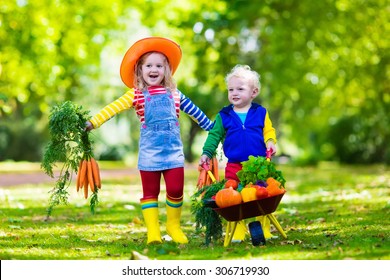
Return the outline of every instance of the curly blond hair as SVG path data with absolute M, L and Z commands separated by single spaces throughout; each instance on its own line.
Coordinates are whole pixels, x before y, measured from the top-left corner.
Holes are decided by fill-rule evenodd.
M 226 85 L 232 77 L 235 77 L 243 79 L 247 81 L 248 81 L 249 85 L 253 87 L 253 88 L 257 88 L 260 93 L 261 86 L 260 79 L 261 78 L 259 74 L 255 71 L 250 68 L 250 66 L 246 65 L 241 65 L 237 64 L 239 65 L 234 66 L 232 70 L 226 75 L 225 79 Z

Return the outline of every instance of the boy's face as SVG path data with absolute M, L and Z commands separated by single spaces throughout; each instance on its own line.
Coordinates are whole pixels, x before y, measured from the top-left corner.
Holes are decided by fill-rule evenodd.
M 142 76 L 144 80 L 147 84 L 148 86 L 152 86 L 161 85 L 162 82 L 164 78 L 166 60 L 164 56 L 165 55 L 163 55 L 159 53 L 152 53 L 148 56 L 147 56 L 143 64 L 142 65 Z
M 251 105 L 252 100 L 255 98 L 258 93 L 258 89 L 253 87 L 248 81 L 242 78 L 232 77 L 228 82 L 228 99 L 231 104 L 233 104 L 235 109 L 244 111 L 249 109 Z

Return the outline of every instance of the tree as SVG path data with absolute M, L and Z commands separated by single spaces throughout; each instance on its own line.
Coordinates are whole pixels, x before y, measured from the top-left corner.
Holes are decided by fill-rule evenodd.
M 258 101 L 267 107 L 278 133 L 280 151 L 309 162 L 336 159 L 346 162 L 390 162 L 390 152 L 387 144 L 390 140 L 389 115 L 390 100 L 388 76 L 389 42 L 386 38 L 390 25 L 387 0 L 348 0 L 300 1 L 296 0 L 234 1 L 192 1 L 188 0 L 178 1 L 163 0 L 159 1 L 85 1 L 81 4 L 73 1 L 15 1 L 6 0 L 1 3 L 0 61 L 0 160 L 6 158 L 23 159 L 24 154 L 16 155 L 18 149 L 9 149 L 11 139 L 21 139 L 19 145 L 24 148 L 30 139 L 22 136 L 34 134 L 44 138 L 48 112 L 52 104 L 64 100 L 74 100 L 88 105 L 103 106 L 112 96 L 119 96 L 125 89 L 120 83 L 112 84 L 107 77 L 108 70 L 101 66 L 101 55 L 113 49 L 122 55 L 136 35 L 152 35 L 169 37 L 179 42 L 183 50 L 183 59 L 175 76 L 180 89 L 212 118 L 227 101 L 224 77 L 235 64 L 247 64 L 261 74 L 262 89 Z M 201 129 L 188 118 L 182 118 L 186 158 L 193 161 L 192 147 Z M 35 136 L 37 148 L 45 140 Z M 139 135 L 130 131 L 132 139 Z M 28 158 L 36 158 L 37 151 Z
M 248 64 L 262 75 L 263 88 L 259 100 L 268 107 L 279 133 L 282 151 L 310 161 L 326 159 L 338 159 L 345 162 L 362 162 L 389 161 L 389 149 L 387 145 L 390 136 L 389 121 L 389 85 L 386 77 L 389 54 L 388 50 L 389 44 L 383 35 L 389 28 L 388 4 L 384 1 L 286 1 L 270 0 L 259 3 L 255 1 L 224 1 L 200 4 L 200 8 L 191 11 L 194 15 L 188 19 L 197 18 L 196 22 L 190 22 L 196 34 L 191 41 L 197 58 L 194 69 L 196 80 L 192 98 L 203 88 L 207 97 L 206 111 L 212 116 L 225 102 L 223 77 L 234 64 Z M 283 147 L 295 146 L 295 149 L 287 149 Z M 344 134 L 338 134 L 340 127 Z
M 65 100 L 73 100 L 87 92 L 83 85 L 83 76 L 96 77 L 101 51 L 108 37 L 108 31 L 107 26 L 114 29 L 117 24 L 116 19 L 122 8 L 121 4 L 108 1 L 84 1 L 82 5 L 75 1 L 14 1 L 6 0 L 1 3 L 1 27 L 0 40 L 3 42 L 0 47 L 1 52 L 0 61 L 0 113 L 1 139 L 0 144 L 1 154 L 0 159 L 12 158 L 18 160 L 36 160 L 39 151 L 36 146 L 34 154 L 25 158 L 29 151 L 23 150 L 31 139 L 25 136 L 33 134 L 45 134 L 47 118 L 51 104 Z M 9 149 L 12 138 L 18 138 L 21 146 L 17 149 Z

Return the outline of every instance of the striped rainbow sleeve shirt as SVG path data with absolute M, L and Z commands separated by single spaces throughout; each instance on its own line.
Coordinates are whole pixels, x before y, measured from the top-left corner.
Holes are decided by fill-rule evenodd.
M 93 124 L 94 128 L 98 128 L 99 127 L 104 123 L 113 117 L 117 114 L 125 110 L 129 109 L 133 107 L 134 97 L 134 89 L 129 89 L 126 93 L 119 98 L 114 101 L 103 108 L 99 113 L 92 117 L 91 122 Z
M 180 95 L 180 109 L 188 115 L 204 130 L 208 131 L 212 128 L 214 124 L 199 107 L 198 107 L 188 98 L 181 92 L 178 89 L 178 91 Z
M 98 128 L 104 123 L 116 115 L 123 111 L 134 107 L 137 115 L 141 123 L 145 122 L 144 121 L 144 103 L 145 101 L 142 92 L 138 90 L 131 89 L 119 98 L 106 106 L 97 114 L 90 120 L 94 127 L 94 128 Z M 175 101 L 176 107 L 177 117 L 179 117 L 179 111 L 181 110 L 188 115 L 204 130 L 208 131 L 212 128 L 214 123 L 205 115 L 203 111 L 199 108 L 188 98 L 184 94 L 177 90 L 178 95 L 175 95 Z M 165 89 L 162 87 L 155 87 L 148 90 L 152 93 L 150 94 L 155 94 L 164 93 Z

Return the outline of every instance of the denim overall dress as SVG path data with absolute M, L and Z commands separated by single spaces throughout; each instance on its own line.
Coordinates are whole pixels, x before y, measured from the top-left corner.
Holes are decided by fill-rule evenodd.
M 144 171 L 158 171 L 180 167 L 184 167 L 184 158 L 183 147 L 180 134 L 180 127 L 176 112 L 175 103 L 172 93 L 168 91 L 162 94 L 151 95 L 146 89 L 143 93 L 145 100 L 144 117 L 145 120 L 140 129 L 139 153 L 138 160 L 138 169 Z

